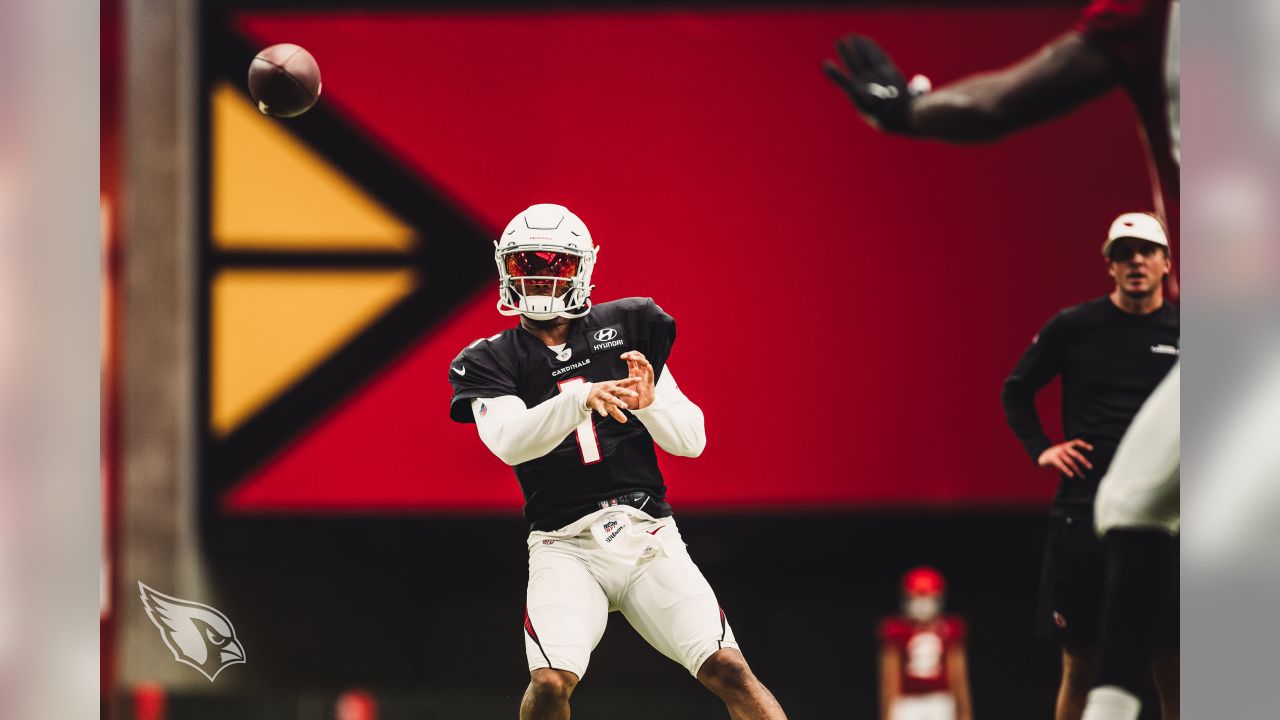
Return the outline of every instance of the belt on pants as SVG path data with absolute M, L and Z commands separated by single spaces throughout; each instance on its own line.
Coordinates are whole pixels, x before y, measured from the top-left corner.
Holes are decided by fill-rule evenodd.
M 592 501 L 556 517 L 534 525 L 531 529 L 538 530 L 551 530 L 563 527 L 583 517 L 599 510 L 626 505 L 643 511 L 654 518 L 662 518 L 672 516 L 671 508 L 667 503 L 656 496 L 645 491 L 634 491 L 614 497 L 610 497 Z

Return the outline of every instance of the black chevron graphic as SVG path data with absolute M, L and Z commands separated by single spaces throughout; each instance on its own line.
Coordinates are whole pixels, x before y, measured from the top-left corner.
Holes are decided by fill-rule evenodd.
M 324 104 L 282 126 L 360 185 L 366 192 L 414 228 L 418 242 L 408 253 L 219 251 L 212 243 L 210 217 L 211 143 L 209 129 L 211 89 L 224 80 L 244 92 L 243 76 L 256 49 L 227 27 L 227 18 L 215 8 L 205 8 L 199 155 L 202 181 L 199 210 L 201 238 L 198 323 L 197 414 L 203 429 L 199 451 L 201 506 L 214 513 L 223 494 L 312 425 L 434 328 L 439 322 L 491 284 L 493 272 L 491 239 L 495 232 L 458 208 L 423 176 L 403 165 L 396 157 Z M 331 268 L 413 270 L 417 288 L 226 437 L 218 437 L 210 426 L 211 291 L 214 274 L 226 268 L 269 268 L 275 270 Z

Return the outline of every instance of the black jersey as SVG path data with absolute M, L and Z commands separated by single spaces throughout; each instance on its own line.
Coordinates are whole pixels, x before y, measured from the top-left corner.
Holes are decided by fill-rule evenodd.
M 1179 312 L 1176 305 L 1166 301 L 1159 310 L 1145 315 L 1128 314 L 1116 307 L 1107 295 L 1060 311 L 1044 326 L 1004 383 L 1002 399 L 1008 422 L 1034 462 L 1052 443 L 1042 428 L 1034 403 L 1034 394 L 1058 374 L 1062 380 L 1062 419 L 1065 439 L 1083 439 L 1095 448 L 1084 453 L 1094 467 L 1075 479 L 1063 476 L 1054 502 L 1055 513 L 1069 515 L 1091 514 L 1098 483 L 1108 468 L 1119 443 L 1134 416 L 1175 363 L 1179 353 Z
M 476 398 L 515 395 L 531 408 L 551 399 L 568 387 L 628 377 L 627 366 L 620 356 L 629 350 L 638 350 L 653 364 L 655 379 L 661 375 L 675 339 L 675 321 L 649 298 L 627 298 L 595 305 L 585 317 L 571 320 L 565 350 L 557 353 L 519 325 L 467 346 L 454 360 L 448 373 L 454 391 L 450 408 L 451 419 L 465 423 L 475 422 L 470 402 Z M 598 508 L 601 501 L 642 490 L 653 498 L 643 509 L 656 517 L 671 514 L 665 503 L 665 486 L 657 464 L 654 442 L 644 425 L 626 410 L 627 424 L 591 412 L 593 438 L 599 448 L 583 449 L 578 432 L 572 432 L 549 454 L 514 466 L 525 498 L 524 515 L 534 530 L 555 530 Z

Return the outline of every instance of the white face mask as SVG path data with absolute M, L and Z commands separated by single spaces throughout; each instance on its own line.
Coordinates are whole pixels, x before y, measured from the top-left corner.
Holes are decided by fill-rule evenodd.
M 589 283 L 590 274 L 597 248 L 579 258 L 579 269 L 575 270 L 573 275 L 537 274 L 542 268 L 535 268 L 528 274 L 519 274 L 516 269 L 507 267 L 506 254 L 525 254 L 521 251 L 515 253 L 499 250 L 496 256 L 500 274 L 498 312 L 505 316 L 522 315 L 534 320 L 549 320 L 556 317 L 576 318 L 588 314 L 590 307 L 590 293 L 594 286 Z M 551 294 L 538 293 L 539 289 L 545 290 L 550 284 Z
M 940 596 L 913 596 L 906 599 L 904 603 L 904 611 L 907 617 L 918 622 L 925 622 L 935 619 L 940 615 L 942 607 L 942 601 Z
M 565 303 L 563 296 L 559 297 L 529 295 L 520 297 L 518 308 L 522 314 L 534 320 L 550 320 L 565 310 Z

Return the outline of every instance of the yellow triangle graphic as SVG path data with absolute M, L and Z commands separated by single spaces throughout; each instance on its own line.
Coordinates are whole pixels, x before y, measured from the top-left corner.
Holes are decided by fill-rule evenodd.
M 325 250 L 405 251 L 412 245 L 414 230 L 370 197 L 364 190 L 283 128 L 281 122 L 261 115 L 247 98 L 223 82 L 212 93 L 212 233 L 215 246 L 225 249 L 268 250 Z
M 413 288 L 414 276 L 411 270 L 362 271 L 326 271 L 228 270 L 217 273 L 212 284 L 211 423 L 217 434 L 225 435 L 294 383 Z

